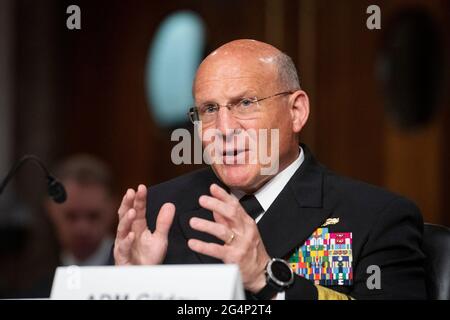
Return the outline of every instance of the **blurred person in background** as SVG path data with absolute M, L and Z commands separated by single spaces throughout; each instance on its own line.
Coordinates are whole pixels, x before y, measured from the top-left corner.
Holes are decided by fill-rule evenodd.
M 106 164 L 93 156 L 80 154 L 71 156 L 56 166 L 53 172 L 64 185 L 67 193 L 67 201 L 59 205 L 47 198 L 43 204 L 53 227 L 58 247 L 58 266 L 68 266 L 72 265 L 85 266 L 95 266 L 107 264 L 113 242 L 112 232 L 116 224 L 116 203 L 114 195 L 113 178 L 111 172 Z M 22 294 L 25 298 L 36 297 L 40 298 L 49 296 L 56 266 L 53 270 L 34 285 L 31 290 Z
M 55 174 L 62 182 L 66 189 L 68 197 L 66 203 L 59 204 L 46 199 L 45 207 L 54 226 L 60 247 L 60 265 L 78 265 L 82 266 L 97 265 L 103 265 L 107 263 L 113 238 L 111 232 L 115 219 L 115 205 L 111 174 L 109 168 L 99 160 L 89 155 L 76 155 L 66 160 L 56 168 Z

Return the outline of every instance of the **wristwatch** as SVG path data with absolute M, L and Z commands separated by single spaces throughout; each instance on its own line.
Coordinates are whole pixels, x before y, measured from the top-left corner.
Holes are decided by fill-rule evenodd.
M 265 287 L 255 294 L 252 295 L 259 300 L 267 300 L 271 299 L 278 293 L 284 291 L 292 285 L 294 281 L 294 274 L 289 264 L 285 260 L 277 258 L 272 258 L 269 262 L 266 267 L 265 273 L 266 277 L 266 283 Z

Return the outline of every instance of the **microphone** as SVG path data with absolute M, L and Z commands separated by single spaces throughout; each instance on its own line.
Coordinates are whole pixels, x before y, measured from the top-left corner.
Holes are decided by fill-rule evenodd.
M 5 188 L 9 182 L 16 173 L 26 162 L 31 161 L 37 164 L 42 170 L 45 174 L 47 178 L 47 192 L 51 199 L 52 198 L 54 202 L 58 203 L 62 203 L 66 201 L 67 195 L 64 187 L 62 183 L 52 176 L 49 171 L 43 163 L 37 156 L 33 155 L 26 155 L 18 161 L 11 169 L 3 180 L 0 186 L 0 195 L 2 194 Z

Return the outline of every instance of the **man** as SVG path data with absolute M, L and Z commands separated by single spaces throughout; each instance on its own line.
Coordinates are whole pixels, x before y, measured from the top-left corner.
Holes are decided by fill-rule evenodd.
M 51 221 L 54 226 L 60 249 L 60 265 L 73 265 L 87 266 L 92 265 L 107 265 L 113 240 L 111 236 L 111 231 L 115 222 L 115 203 L 112 185 L 112 176 L 106 164 L 89 155 L 74 155 L 63 162 L 56 168 L 55 173 L 65 186 L 67 194 L 67 201 L 60 205 L 50 200 L 46 201 L 45 205 Z
M 307 95 L 300 87 L 295 67 L 290 58 L 271 45 L 252 40 L 237 40 L 224 45 L 209 55 L 200 65 L 193 86 L 195 106 L 190 112 L 191 120 L 201 122 L 203 146 L 212 161 L 211 167 L 191 173 L 148 189 L 143 185 L 127 191 L 118 210 L 119 222 L 114 249 L 115 265 L 158 264 L 233 263 L 239 265 L 247 297 L 253 299 L 382 299 L 425 298 L 423 262 L 424 256 L 421 250 L 422 218 L 416 206 L 408 200 L 375 187 L 335 175 L 317 162 L 306 146 L 299 144 L 299 134 L 307 121 L 309 113 L 309 103 Z M 277 162 L 278 171 L 271 174 L 261 173 L 268 167 L 261 160 L 259 149 L 273 150 L 273 136 L 278 136 L 277 153 L 270 152 L 271 163 Z M 269 139 L 261 140 L 260 136 L 248 134 L 252 130 L 259 132 L 269 130 Z M 214 139 L 204 132 L 211 128 L 219 133 Z M 237 148 L 234 142 L 242 138 L 247 142 Z M 209 147 L 219 142 L 222 151 Z M 257 148 L 251 147 L 249 142 L 256 142 Z
M 69 157 L 57 165 L 54 170 L 55 176 L 64 184 L 68 198 L 63 204 L 58 204 L 49 199 L 45 200 L 44 205 L 53 228 L 57 244 L 57 260 L 49 272 L 33 284 L 30 288 L 19 293 L 19 297 L 30 298 L 46 298 L 50 296 L 56 266 L 69 266 L 73 265 L 88 266 L 105 265 L 109 264 L 111 248 L 113 244 L 112 232 L 116 222 L 115 208 L 117 203 L 113 186 L 113 177 L 107 165 L 95 157 L 85 154 L 77 154 Z

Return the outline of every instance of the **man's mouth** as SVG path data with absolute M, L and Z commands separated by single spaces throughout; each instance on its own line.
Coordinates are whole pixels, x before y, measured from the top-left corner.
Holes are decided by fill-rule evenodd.
M 228 150 L 224 151 L 222 155 L 223 159 L 223 163 L 229 165 L 233 165 L 237 164 L 237 165 L 241 164 L 245 164 L 248 159 L 246 159 L 246 155 L 247 149 L 230 149 L 232 150 Z
M 233 149 L 229 150 L 225 150 L 222 155 L 223 157 L 227 157 L 231 156 L 235 157 L 242 153 L 247 151 L 247 149 Z

